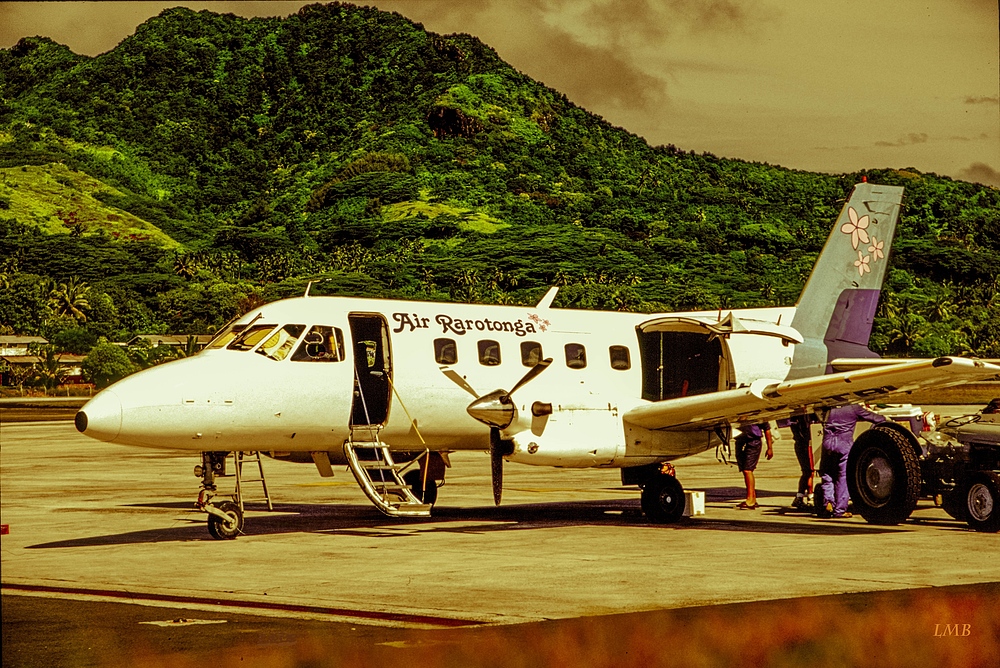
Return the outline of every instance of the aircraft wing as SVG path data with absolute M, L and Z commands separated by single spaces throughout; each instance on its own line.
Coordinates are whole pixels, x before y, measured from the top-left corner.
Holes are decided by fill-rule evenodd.
M 831 360 L 829 364 L 834 372 L 840 372 L 853 371 L 872 368 L 883 368 L 887 366 L 902 364 L 911 364 L 921 362 L 933 362 L 932 358 L 909 358 L 905 359 L 897 358 L 885 358 L 875 357 L 873 358 L 839 358 Z M 980 361 L 995 365 L 1000 365 L 1000 359 L 981 359 Z
M 648 429 L 680 431 L 709 430 L 726 423 L 755 423 L 778 419 L 822 408 L 866 401 L 882 401 L 893 396 L 919 389 L 953 386 L 974 380 L 1000 380 L 1000 366 L 977 360 L 953 357 L 944 357 L 932 360 L 906 361 L 857 370 L 785 381 L 760 379 L 748 387 L 672 399 L 641 405 L 626 412 L 622 417 L 625 423 Z

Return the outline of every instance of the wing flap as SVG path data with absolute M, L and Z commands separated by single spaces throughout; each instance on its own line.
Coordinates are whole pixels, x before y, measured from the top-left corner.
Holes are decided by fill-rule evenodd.
M 932 362 L 934 359 L 926 358 L 913 358 L 907 359 L 874 357 L 876 358 L 837 358 L 830 361 L 829 365 L 834 372 L 842 372 L 889 366 L 896 364 L 911 364 L 919 362 Z M 996 359 L 981 359 L 980 361 L 995 365 L 1000 365 L 1000 360 Z
M 820 408 L 885 399 L 918 389 L 953 386 L 972 380 L 1000 379 L 1000 366 L 981 361 L 962 358 L 944 357 L 931 360 L 908 361 L 857 370 L 785 381 L 761 379 L 747 387 L 644 404 L 625 413 L 622 418 L 626 423 L 647 429 L 684 431 L 713 429 L 724 423 L 744 423 L 778 419 Z

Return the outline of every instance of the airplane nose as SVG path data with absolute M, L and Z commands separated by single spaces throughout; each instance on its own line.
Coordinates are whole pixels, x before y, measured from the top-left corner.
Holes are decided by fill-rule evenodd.
M 92 399 L 76 414 L 74 422 L 77 430 L 92 438 L 102 441 L 111 441 L 120 433 L 122 421 L 122 404 L 117 394 L 109 390 L 104 390 Z

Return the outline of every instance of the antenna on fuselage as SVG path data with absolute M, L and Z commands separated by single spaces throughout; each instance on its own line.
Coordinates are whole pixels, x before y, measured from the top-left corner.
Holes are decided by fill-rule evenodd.
M 327 279 L 321 279 L 314 281 L 309 281 L 305 290 L 303 297 L 306 298 L 310 297 L 310 291 L 313 284 L 316 283 L 322 282 Z

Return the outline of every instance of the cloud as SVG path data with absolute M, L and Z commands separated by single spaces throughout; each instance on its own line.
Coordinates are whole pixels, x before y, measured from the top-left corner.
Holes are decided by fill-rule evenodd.
M 567 92 L 574 102 L 586 108 L 598 107 L 608 103 L 620 107 L 651 109 L 667 103 L 665 83 L 655 77 L 644 72 L 622 57 L 613 49 L 583 45 L 565 34 L 554 34 L 549 37 L 550 51 L 544 63 L 538 63 L 530 67 L 531 76 L 558 90 Z
M 614 19 L 616 5 L 600 0 L 577 3 L 560 0 L 476 0 L 456 3 L 449 0 L 426 0 L 420 3 L 395 2 L 381 0 L 371 3 L 382 9 L 404 12 L 412 20 L 421 22 L 427 29 L 440 33 L 465 32 L 481 36 L 505 61 L 534 79 L 566 94 L 574 103 L 597 113 L 606 114 L 615 109 L 636 109 L 641 113 L 651 113 L 668 103 L 664 78 L 658 73 L 651 73 L 645 62 L 634 53 L 636 44 L 665 37 L 671 22 L 647 20 L 643 31 L 639 31 L 641 13 L 631 9 L 620 12 L 623 16 Z
M 874 146 L 883 147 L 899 147 L 927 143 L 929 139 L 929 135 L 926 133 L 909 133 L 901 137 L 894 142 L 882 141 L 876 141 Z
M 984 163 L 976 162 L 971 165 L 967 168 L 959 170 L 958 174 L 961 179 L 990 186 L 996 188 L 1000 188 L 1000 171 L 997 170 Z
M 638 43 L 661 43 L 672 35 L 683 32 L 695 34 L 718 32 L 746 32 L 751 30 L 758 21 L 759 10 L 750 11 L 743 3 L 733 0 L 634 0 L 627 2 L 612 0 L 520 0 L 524 5 L 541 14 L 553 29 L 559 29 L 585 36 L 588 42 L 601 41 L 607 46 L 621 47 Z M 509 0 L 503 0 L 502 4 L 511 4 Z

